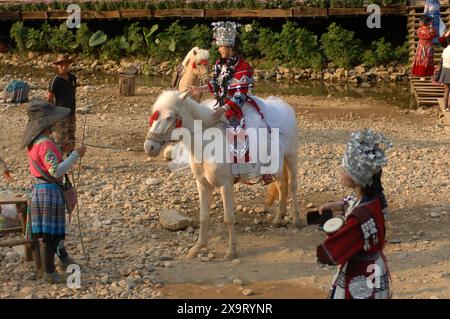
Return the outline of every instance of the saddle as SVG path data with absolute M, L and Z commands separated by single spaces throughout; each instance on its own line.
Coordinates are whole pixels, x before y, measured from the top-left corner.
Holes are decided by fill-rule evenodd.
M 251 158 L 249 142 L 249 137 L 246 133 L 245 128 L 245 118 L 243 117 L 237 125 L 237 120 L 229 121 L 226 125 L 226 136 L 228 156 L 231 161 L 231 167 L 232 175 L 235 176 L 235 183 L 241 181 L 247 184 L 254 184 L 258 183 L 262 180 L 264 184 L 268 184 L 275 180 L 272 176 L 261 175 L 260 171 L 261 165 L 258 161 L 258 159 Z
M 171 84 L 171 88 L 178 91 L 179 83 L 184 74 L 184 68 L 182 64 L 179 64 L 175 70 L 172 76 Z

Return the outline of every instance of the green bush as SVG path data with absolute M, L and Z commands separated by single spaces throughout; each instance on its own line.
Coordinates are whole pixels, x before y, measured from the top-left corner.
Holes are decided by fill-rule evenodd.
M 347 68 L 358 62 L 361 55 L 361 41 L 355 37 L 354 32 L 345 29 L 333 23 L 328 27 L 328 31 L 322 35 L 320 42 L 321 42 L 321 47 L 324 52 L 325 56 L 328 60 L 333 62 L 340 67 Z
M 374 66 L 387 63 L 394 59 L 392 47 L 391 43 L 386 42 L 384 38 L 381 38 L 372 42 L 370 49 L 366 50 L 363 55 L 363 62 L 370 66 Z
M 349 8 L 358 7 L 363 7 L 364 5 L 364 1 L 362 0 L 330 0 L 330 7 L 337 8 L 343 8 L 347 7 Z
M 261 50 L 255 45 L 258 41 L 260 35 L 259 30 L 261 29 L 259 23 L 253 20 L 252 24 L 247 24 L 240 28 L 239 32 L 239 36 L 241 40 L 242 44 L 242 54 L 246 57 L 251 57 L 256 59 L 261 57 Z
M 108 60 L 119 61 L 122 55 L 122 53 L 124 49 L 122 38 L 121 36 L 117 36 L 117 37 L 107 40 L 102 46 L 100 50 L 100 59 L 104 61 Z
M 407 41 L 405 41 L 403 45 L 398 47 L 394 49 L 393 55 L 395 60 L 400 63 L 403 64 L 408 64 L 409 56 L 409 42 Z
M 203 49 L 207 49 L 211 47 L 212 38 L 210 26 L 203 24 L 196 24 L 188 32 L 190 40 L 189 41 L 190 44 L 185 47 L 184 49 L 188 51 L 193 47 L 197 46 L 198 47 Z
M 64 21 L 59 27 L 48 27 L 48 31 L 46 28 L 43 28 L 44 32 L 49 32 L 47 37 L 47 41 L 48 49 L 55 52 L 74 52 L 73 44 L 77 42 L 76 41 L 74 33 L 70 30 Z
M 19 21 L 15 23 L 11 26 L 10 33 L 11 38 L 15 41 L 17 48 L 18 49 L 20 53 L 24 53 L 26 50 L 26 44 L 28 33 L 28 28 L 24 26 L 22 21 Z
M 277 33 L 265 28 L 260 30 L 258 45 L 263 55 L 273 61 L 277 61 L 288 66 L 307 67 L 314 63 L 316 65 L 321 64 L 316 56 L 318 55 L 318 48 L 317 37 L 311 32 L 303 28 L 299 28 L 297 24 L 292 22 L 286 22 L 283 26 L 281 33 Z
M 208 24 L 197 24 L 192 27 L 188 27 L 177 21 L 162 31 L 157 24 L 148 27 L 143 27 L 137 22 L 125 27 L 122 34 L 111 39 L 101 30 L 90 30 L 84 22 L 79 29 L 69 30 L 65 23 L 54 27 L 44 22 L 38 30 L 25 26 L 23 22 L 15 22 L 10 31 L 10 35 L 16 44 L 18 51 L 23 54 L 29 51 L 77 52 L 87 55 L 93 55 L 105 60 L 117 60 L 124 56 L 142 56 L 146 58 L 151 57 L 156 61 L 169 61 L 176 64 L 192 47 L 196 46 L 210 50 L 211 63 L 215 62 L 220 55 L 216 47 L 211 47 L 212 30 Z M 403 63 L 407 63 L 409 55 L 408 42 L 394 49 L 391 44 L 383 38 L 373 42 L 367 50 L 362 50 L 360 40 L 356 38 L 354 32 L 345 29 L 333 23 L 328 28 L 327 32 L 323 34 L 319 42 L 316 35 L 293 22 L 289 21 L 284 24 L 280 32 L 275 32 L 269 28 L 262 28 L 256 21 L 239 28 L 239 35 L 242 42 L 242 54 L 247 60 L 254 61 L 259 65 L 273 66 L 282 65 L 289 67 L 298 67 L 320 69 L 325 61 L 335 62 L 337 66 L 348 68 L 361 61 L 371 66 L 397 61 Z M 96 47 L 91 45 L 97 37 Z
M 125 28 L 124 36 L 126 44 L 125 47 L 127 53 L 130 54 L 136 54 L 141 53 L 143 52 L 144 44 L 145 44 L 143 34 L 142 28 L 140 27 L 138 21 L 127 28 Z

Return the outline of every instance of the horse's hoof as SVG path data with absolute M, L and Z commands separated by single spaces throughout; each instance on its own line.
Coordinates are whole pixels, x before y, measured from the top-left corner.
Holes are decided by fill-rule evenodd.
M 304 227 L 305 226 L 301 220 L 294 220 L 293 222 L 293 226 L 298 229 L 300 229 Z
M 283 225 L 283 223 L 281 219 L 276 218 L 272 223 L 273 227 L 278 228 L 282 227 Z
M 228 260 L 233 260 L 237 258 L 238 257 L 236 252 L 227 252 L 225 256 L 225 259 Z
M 192 259 L 197 257 L 199 253 L 199 250 L 195 249 L 190 249 L 187 255 L 187 257 Z

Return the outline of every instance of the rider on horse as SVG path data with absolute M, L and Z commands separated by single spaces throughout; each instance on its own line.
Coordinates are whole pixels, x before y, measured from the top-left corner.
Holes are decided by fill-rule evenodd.
M 199 88 L 191 88 L 191 93 L 194 95 L 199 92 L 205 92 L 209 91 L 215 95 L 219 107 L 218 107 L 212 117 L 218 119 L 224 113 L 231 126 L 238 126 L 243 118 L 242 106 L 247 102 L 251 105 L 262 115 L 255 101 L 248 95 L 254 85 L 253 74 L 253 68 L 245 61 L 240 53 L 241 43 L 237 35 L 237 24 L 229 21 L 213 23 L 213 34 L 215 45 L 219 46 L 220 58 L 215 62 L 213 79 L 208 81 L 207 84 Z
M 213 119 L 218 119 L 224 114 L 230 126 L 236 128 L 236 127 L 245 128 L 243 109 L 245 103 L 254 108 L 260 115 L 265 123 L 264 117 L 259 107 L 255 101 L 249 94 L 254 85 L 253 73 L 253 69 L 243 58 L 240 52 L 241 48 L 241 43 L 237 35 L 237 29 L 239 25 L 233 22 L 220 22 L 213 23 L 213 32 L 214 44 L 219 47 L 220 58 L 215 62 L 213 79 L 207 81 L 206 85 L 199 87 L 193 87 L 189 90 L 193 96 L 209 91 L 214 94 L 217 101 L 217 107 L 212 115 Z M 263 175 L 262 177 L 265 184 L 272 182 L 274 180 L 272 175 Z

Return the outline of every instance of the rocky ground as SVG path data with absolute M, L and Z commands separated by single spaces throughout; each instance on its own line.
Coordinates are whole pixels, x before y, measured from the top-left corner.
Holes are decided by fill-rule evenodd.
M 80 289 L 70 289 L 64 285 L 50 285 L 33 279 L 34 264 L 23 262 L 23 247 L 0 249 L 0 298 L 249 298 L 324 298 L 336 268 L 317 265 L 315 258 L 315 248 L 324 238 L 324 234 L 311 225 L 296 229 L 288 227 L 272 228 L 271 223 L 276 207 L 264 208 L 264 186 L 235 185 L 238 246 L 239 259 L 231 261 L 224 260 L 227 236 L 219 194 L 215 193 L 211 211 L 211 225 L 209 247 L 193 261 L 184 257 L 198 236 L 198 196 L 190 171 L 172 172 L 163 158 L 147 159 L 143 147 L 151 105 L 161 91 L 162 87 L 138 87 L 136 97 L 118 97 L 116 84 L 89 83 L 81 78 L 78 100 L 80 108 L 89 113 L 85 116 L 78 114 L 78 137 L 82 136 L 83 124 L 86 118 L 86 144 L 111 145 L 112 149 L 88 148 L 78 186 L 80 195 L 80 220 L 89 262 L 83 257 L 75 215 L 69 227 L 67 246 L 71 254 L 83 264 Z M 338 183 L 339 169 L 345 142 L 351 131 L 367 127 L 384 132 L 394 143 L 395 147 L 389 154 L 390 162 L 384 172 L 383 180 L 390 208 L 387 224 L 387 243 L 385 251 L 393 277 L 394 298 L 450 298 L 450 199 L 450 175 L 449 136 L 445 131 L 437 110 L 405 110 L 371 98 L 363 99 L 285 95 L 285 99 L 296 109 L 300 135 L 298 182 L 300 186 L 302 215 L 308 210 L 348 194 Z M 0 154 L 8 163 L 15 179 L 11 182 L 0 181 L 0 187 L 24 194 L 29 191 L 30 181 L 25 152 L 17 149 L 24 125 L 26 104 L 8 108 L 0 106 Z M 175 210 L 193 220 L 192 226 L 180 231 L 171 231 L 162 227 L 158 215 L 167 209 Z M 47 80 L 38 83 L 31 95 L 44 96 Z

